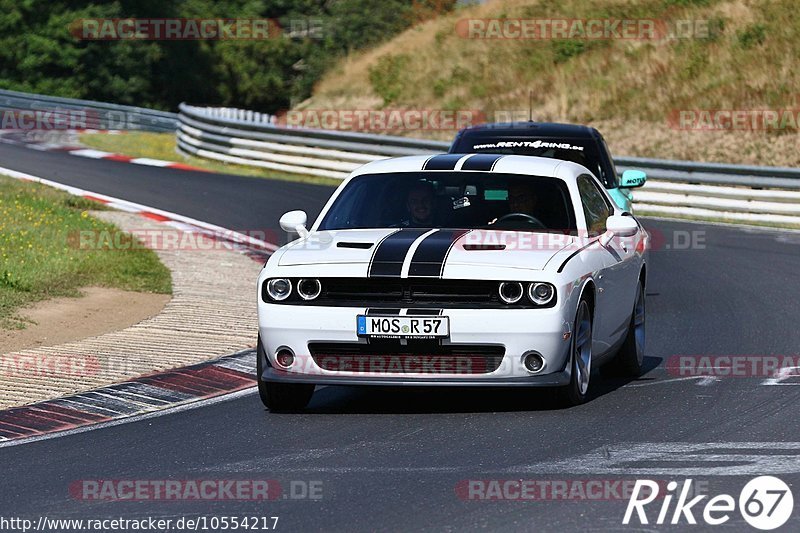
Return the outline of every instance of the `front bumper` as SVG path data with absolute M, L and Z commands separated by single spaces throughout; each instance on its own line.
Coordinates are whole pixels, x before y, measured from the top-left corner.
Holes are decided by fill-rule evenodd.
M 437 366 L 437 355 L 416 354 L 411 347 L 401 356 L 382 352 L 378 346 L 372 354 L 370 342 L 356 334 L 356 315 L 367 313 L 365 308 L 269 304 L 262 301 L 259 305 L 259 331 L 263 349 L 262 380 L 270 382 L 283 382 L 350 385 L 513 386 L 559 386 L 569 382 L 568 359 L 572 321 L 562 306 L 544 309 L 483 310 L 479 309 L 443 309 L 440 314 L 449 318 L 451 335 L 437 342 L 438 349 L 447 352 L 465 347 L 489 347 L 500 350 L 501 362 L 482 371 L 455 371 L 452 365 Z M 366 358 L 427 357 L 434 364 L 419 372 L 420 366 L 402 366 L 391 371 L 384 371 L 385 365 L 362 367 L 358 370 L 332 370 L 322 367 L 309 347 L 321 343 L 331 346 L 358 347 Z M 546 365 L 537 373 L 528 372 L 523 363 L 524 356 L 534 351 L 541 355 Z M 288 369 L 281 368 L 276 361 L 277 351 L 288 349 L 295 355 L 295 363 Z M 414 315 L 415 309 L 408 309 L 405 314 Z M 456 364 L 455 369 L 464 369 Z
M 261 377 L 262 381 L 287 383 L 341 385 L 345 386 L 354 385 L 387 386 L 440 386 L 463 387 L 469 386 L 498 387 L 529 387 L 533 386 L 544 387 L 554 387 L 566 385 L 570 382 L 570 373 L 566 370 L 548 374 L 540 374 L 521 377 L 513 377 L 507 378 L 495 377 L 490 379 L 465 377 L 452 378 L 442 377 L 408 377 L 403 375 L 378 377 L 370 376 L 344 376 L 328 375 L 319 380 L 318 376 L 281 371 L 271 367 L 267 367 Z

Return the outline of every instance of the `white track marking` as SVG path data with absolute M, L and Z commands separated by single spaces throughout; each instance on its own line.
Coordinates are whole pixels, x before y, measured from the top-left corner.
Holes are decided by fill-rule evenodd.
M 800 473 L 800 442 L 741 442 L 695 443 L 680 442 L 646 443 L 622 444 L 599 448 L 587 454 L 557 461 L 513 466 L 509 468 L 482 468 L 476 465 L 448 466 L 444 465 L 415 467 L 411 466 L 390 467 L 382 466 L 327 466 L 323 464 L 307 465 L 311 460 L 325 461 L 335 456 L 348 454 L 346 450 L 309 450 L 302 452 L 195 468 L 194 472 L 229 472 L 233 470 L 240 472 L 262 472 L 266 469 L 273 472 L 310 472 L 340 474 L 361 473 L 466 473 L 472 475 L 492 474 L 497 475 L 593 475 L 694 477 L 775 475 Z M 635 462 L 664 463 L 663 466 L 637 466 Z M 696 461 L 698 466 L 685 466 Z M 740 465 L 728 465 L 738 461 Z
M 119 394 L 130 395 L 149 400 L 161 402 L 167 405 L 172 405 L 174 400 L 168 400 L 160 397 L 166 395 L 175 398 L 179 401 L 189 400 L 195 397 L 186 393 L 175 390 L 162 388 L 139 382 L 128 382 L 125 387 L 119 389 Z
M 790 386 L 800 386 L 800 381 L 794 382 L 785 382 L 788 380 L 794 378 L 800 378 L 800 367 L 782 367 L 778 373 L 778 375 L 772 378 L 768 378 L 762 381 L 761 385 L 771 386 L 775 385 Z
M 166 221 L 165 224 L 180 230 L 188 232 L 197 232 L 197 227 L 189 224 L 177 221 Z
M 161 167 L 167 167 L 173 164 L 173 162 L 159 160 L 147 158 L 136 158 L 129 161 L 130 163 L 142 165 Z
M 95 159 L 101 159 L 115 154 L 108 152 L 90 149 L 81 149 L 77 150 L 73 150 L 68 152 L 69 154 L 84 157 Z
M 213 363 L 213 366 L 217 367 L 230 369 L 249 374 L 256 374 L 256 364 L 255 357 L 256 359 L 255 349 L 247 355 L 249 355 L 248 360 L 244 361 L 237 359 L 225 359 Z
M 50 143 L 44 143 L 40 144 L 35 144 L 25 145 L 27 148 L 39 151 L 50 151 L 61 147 L 61 145 L 54 144 Z
M 623 475 L 714 476 L 775 475 L 800 473 L 800 442 L 720 442 L 698 443 L 676 442 L 644 442 L 601 447 L 583 455 L 555 461 L 512 467 L 507 472 L 527 472 L 539 474 L 581 474 Z M 695 462 L 698 466 L 686 466 Z
M 119 396 L 113 394 L 105 391 L 104 388 L 93 392 L 98 396 L 103 398 L 107 398 L 112 401 L 117 402 L 124 402 L 137 407 L 142 411 L 152 411 L 160 409 L 169 404 L 159 405 L 153 405 L 152 403 L 148 403 L 135 399 L 135 395 L 130 395 L 121 392 Z
M 626 387 L 644 387 L 678 382 L 696 380 L 698 381 L 697 385 L 701 385 L 706 386 L 720 380 L 718 378 L 711 376 L 688 376 L 686 377 L 682 377 L 660 380 L 642 383 L 634 383 L 626 385 Z M 710 382 L 705 381 L 709 379 L 709 378 L 714 381 Z
M 156 214 L 172 220 L 184 223 L 219 234 L 230 240 L 272 251 L 278 250 L 278 246 L 228 229 L 174 213 L 121 199 L 81 189 L 6 168 L 0 166 L 0 174 L 17 179 L 36 182 L 56 188 L 77 196 L 83 196 L 88 195 L 106 201 L 113 208 L 131 212 L 147 212 Z

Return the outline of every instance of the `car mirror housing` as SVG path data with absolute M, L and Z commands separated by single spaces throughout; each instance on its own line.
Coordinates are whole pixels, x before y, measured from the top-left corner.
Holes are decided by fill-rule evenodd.
M 625 188 L 635 188 L 643 186 L 645 184 L 647 177 L 645 172 L 641 170 L 631 169 L 623 171 L 620 181 L 620 187 Z
M 630 237 L 635 235 L 639 229 L 639 225 L 633 217 L 629 216 L 614 215 L 609 217 L 606 222 L 606 227 L 607 231 L 600 238 L 602 245 L 606 247 L 613 237 Z
M 308 230 L 306 229 L 307 215 L 305 211 L 299 210 L 296 210 L 285 213 L 279 220 L 280 227 L 285 231 L 291 233 L 297 233 L 301 238 L 305 238 L 308 234 Z

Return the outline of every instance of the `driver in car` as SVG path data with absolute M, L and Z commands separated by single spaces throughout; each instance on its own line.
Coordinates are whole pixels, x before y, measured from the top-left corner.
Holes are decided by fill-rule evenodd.
M 410 189 L 407 198 L 406 207 L 408 214 L 408 218 L 401 223 L 402 227 L 422 228 L 434 226 L 434 212 L 433 208 L 434 200 L 434 192 L 433 187 L 430 183 L 424 182 L 419 182 Z
M 535 214 L 536 209 L 538 202 L 538 197 L 530 188 L 521 183 L 511 183 L 508 188 L 508 195 L 509 213 L 503 216 L 496 218 L 489 222 L 489 226 L 504 219 L 528 220 L 537 224 L 541 224 Z

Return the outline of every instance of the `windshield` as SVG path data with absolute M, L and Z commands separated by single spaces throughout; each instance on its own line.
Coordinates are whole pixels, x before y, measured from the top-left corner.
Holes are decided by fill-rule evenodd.
M 520 138 L 499 137 L 484 135 L 470 135 L 466 134 L 449 150 L 454 153 L 486 153 L 533 156 L 570 161 L 584 166 L 603 181 L 605 173 L 600 163 L 600 158 L 594 141 L 590 139 L 554 138 L 537 139 L 528 137 Z
M 575 218 L 567 186 L 562 180 L 554 178 L 478 172 L 412 172 L 361 175 L 352 180 L 336 199 L 319 226 L 320 230 L 401 227 L 429 228 L 494 229 L 525 231 L 548 231 L 574 233 L 576 229 Z

